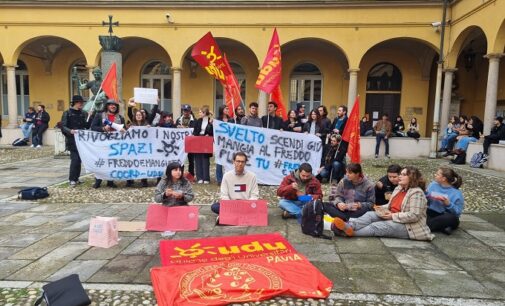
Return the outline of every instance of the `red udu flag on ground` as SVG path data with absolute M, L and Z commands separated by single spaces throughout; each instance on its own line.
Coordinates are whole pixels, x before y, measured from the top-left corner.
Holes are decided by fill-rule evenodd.
M 360 129 L 359 106 L 359 96 L 357 96 L 342 136 L 343 140 L 349 143 L 347 153 L 353 163 L 360 163 Z
M 117 71 L 116 64 L 115 62 L 110 66 L 109 70 L 106 75 L 102 82 L 102 89 L 105 93 L 109 99 L 113 99 L 115 101 L 119 103 L 119 99 L 117 87 Z

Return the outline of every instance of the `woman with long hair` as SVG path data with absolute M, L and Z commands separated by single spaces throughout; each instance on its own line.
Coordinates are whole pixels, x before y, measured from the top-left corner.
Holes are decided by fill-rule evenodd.
M 164 175 L 156 187 L 154 199 L 156 203 L 161 203 L 166 206 L 177 206 L 186 205 L 193 200 L 194 196 L 191 184 L 184 178 L 182 165 L 177 162 L 173 162 L 167 165 Z
M 321 137 L 322 133 L 321 118 L 318 111 L 317 110 L 313 110 L 309 113 L 308 120 L 304 125 L 303 128 L 303 132 L 307 134 L 317 135 L 315 136 Z
M 457 130 L 460 126 L 458 117 L 456 116 L 451 116 L 449 120 L 449 122 L 445 130 L 444 136 L 442 138 L 440 148 L 437 152 L 443 152 L 447 151 L 448 143 L 450 139 L 454 139 L 458 136 L 459 132 Z
M 150 127 L 147 121 L 145 112 L 140 111 L 142 110 L 137 110 L 135 113 L 133 120 L 130 124 L 128 128 L 135 127 L 135 126 L 139 127 L 141 126 Z M 142 179 L 141 180 L 141 186 L 144 187 L 148 187 L 148 181 L 146 178 Z M 133 187 L 134 183 L 134 180 L 127 180 L 126 183 L 126 187 Z
M 199 113 L 200 118 L 196 121 L 193 132 L 193 135 L 198 136 L 213 136 L 212 117 L 208 106 L 205 105 L 200 108 Z M 202 184 L 210 184 L 210 158 L 213 154 L 201 153 L 195 153 L 195 167 L 197 179 L 197 183 Z
M 410 122 L 409 126 L 408 127 L 407 136 L 413 138 L 417 140 L 420 138 L 420 132 L 419 134 L 420 127 L 417 121 L 417 118 L 413 117 Z
M 417 240 L 432 240 L 434 237 L 426 223 L 427 200 L 424 192 L 425 182 L 420 172 L 417 168 L 410 166 L 406 166 L 400 173 L 399 185 L 394 191 L 388 204 L 376 207 L 374 211 L 370 211 L 356 219 L 352 218 L 347 222 L 338 217 L 333 219 L 332 230 L 337 236 L 343 234 L 347 236 L 371 236 L 399 238 Z
M 398 115 L 393 125 L 393 135 L 397 137 L 404 137 L 405 135 L 405 125 L 403 119 L 400 115 Z
M 448 235 L 459 226 L 459 218 L 464 208 L 464 198 L 460 189 L 459 189 L 463 182 L 461 177 L 452 168 L 441 166 L 434 175 L 434 181 L 429 184 L 427 191 L 428 206 L 427 215 L 427 224 L 432 232 L 442 232 Z
M 297 116 L 296 110 L 290 110 L 287 115 L 288 119 L 283 123 L 283 129 L 284 131 L 297 132 L 301 132 L 303 124 L 300 122 Z

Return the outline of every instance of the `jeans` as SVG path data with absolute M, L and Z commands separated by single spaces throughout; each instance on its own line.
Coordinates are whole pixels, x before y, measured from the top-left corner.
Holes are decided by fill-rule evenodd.
M 329 180 L 331 174 L 332 180 L 336 180 L 339 181 L 343 176 L 343 171 L 345 167 L 345 164 L 341 162 L 337 161 L 333 161 L 331 165 L 326 166 L 321 170 L 320 175 L 322 178 L 326 178 Z
M 374 211 L 370 211 L 365 214 L 359 218 L 355 219 L 353 218 L 349 220 L 349 224 L 351 225 L 354 230 L 354 236 L 371 237 L 369 236 L 398 238 L 409 239 L 408 231 L 404 224 L 395 222 L 391 220 L 385 220 L 381 218 Z
M 440 149 L 448 149 L 449 143 L 451 140 L 456 138 L 459 134 L 457 133 L 449 133 L 449 134 L 444 136 L 442 139 Z
M 381 141 L 384 141 L 385 145 L 385 154 L 388 155 L 389 155 L 389 145 L 388 138 L 386 138 L 386 135 L 381 133 L 377 133 L 376 137 L 376 141 L 375 154 L 378 155 Z
M 469 137 L 464 137 L 459 140 L 456 144 L 455 149 L 460 149 L 466 152 L 466 151 L 468 147 L 470 142 L 477 142 L 477 139 L 473 137 L 467 136 Z
M 218 164 L 216 164 L 216 180 L 218 184 L 221 184 L 223 176 L 223 166 Z
M 196 174 L 198 180 L 209 181 L 210 181 L 210 157 L 206 154 L 202 154 L 199 153 L 195 154 Z
M 81 172 L 81 166 L 82 162 L 77 149 L 71 149 L 70 152 L 70 162 L 69 177 L 69 181 L 73 181 L 77 182 L 79 179 Z
M 42 147 L 42 141 L 43 133 L 47 130 L 48 126 L 47 124 L 44 124 L 40 125 L 36 125 L 32 132 L 32 145 L 34 146 L 41 145 Z
M 32 131 L 33 123 L 25 122 L 27 123 L 22 124 L 21 127 L 22 132 L 24 137 L 24 139 L 29 139 Z
M 303 206 L 308 202 L 297 201 L 291 200 L 281 199 L 279 203 L 279 207 L 297 218 L 300 223 L 301 221 L 301 214 Z

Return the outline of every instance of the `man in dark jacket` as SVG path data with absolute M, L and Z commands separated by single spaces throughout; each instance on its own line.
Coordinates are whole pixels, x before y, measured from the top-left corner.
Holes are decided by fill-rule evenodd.
M 494 143 L 494 144 L 499 143 L 500 140 L 505 140 L 505 126 L 503 123 L 503 117 L 496 117 L 494 121 L 494 125 L 490 132 L 490 135 L 488 135 L 484 137 L 483 149 L 484 156 L 483 154 L 483 161 L 487 161 L 489 156 L 489 149 L 490 145 Z
M 32 143 L 31 147 L 37 148 L 41 148 L 42 144 L 42 140 L 43 134 L 47 129 L 49 124 L 50 118 L 49 114 L 45 111 L 45 106 L 43 105 L 39 105 L 37 109 L 38 110 L 36 115 L 32 133 Z
M 279 206 L 284 210 L 282 216 L 284 219 L 289 218 L 296 218 L 300 221 L 302 208 L 308 202 L 298 200 L 298 196 L 308 195 L 312 196 L 313 201 L 314 200 L 323 198 L 320 182 L 312 175 L 312 169 L 311 165 L 307 163 L 302 163 L 298 170 L 292 172 L 283 179 L 277 191 L 277 195 L 282 198 L 279 203 Z
M 393 164 L 387 167 L 387 174 L 381 178 L 377 182 L 375 186 L 375 200 L 376 200 L 375 204 L 379 205 L 383 205 L 388 203 L 394 190 L 398 185 L 400 173 L 402 169 L 398 164 Z
M 119 104 L 115 101 L 110 99 L 105 102 L 104 110 L 101 112 L 96 114 L 93 119 L 91 125 L 91 130 L 99 132 L 109 133 L 117 131 L 112 127 L 113 123 L 124 126 L 118 131 L 121 132 L 125 132 L 124 128 L 125 120 L 119 113 Z M 95 178 L 95 182 L 92 188 L 99 188 L 101 184 L 102 180 Z M 107 181 L 107 186 L 113 188 L 117 187 L 113 181 Z
M 84 103 L 83 97 L 76 95 L 72 97 L 69 110 L 68 110 L 63 113 L 61 121 L 61 130 L 65 137 L 65 142 L 66 148 L 70 153 L 70 160 L 71 158 L 69 173 L 69 186 L 74 187 L 80 182 L 79 179 L 81 171 L 81 159 L 76 144 L 74 136 L 78 131 L 78 130 L 89 129 L 91 120 L 88 121 L 88 114 L 82 110 Z
M 283 123 L 282 118 L 277 116 L 276 111 L 277 113 L 277 105 L 274 101 L 270 101 L 268 104 L 268 115 L 262 116 L 261 120 L 264 128 L 279 130 L 282 128 Z
M 326 145 L 323 151 L 323 154 L 321 166 L 319 170 L 319 174 L 317 178 L 321 181 L 323 179 L 334 180 L 338 183 L 344 175 L 345 169 L 345 158 L 347 151 L 348 143 L 343 141 L 341 136 L 337 134 L 332 134 L 330 137 L 330 143 Z
M 344 131 L 348 119 L 347 112 L 347 107 L 343 105 L 342 105 L 338 107 L 337 112 L 337 116 L 334 120 L 331 126 L 332 130 L 332 133 L 342 135 Z

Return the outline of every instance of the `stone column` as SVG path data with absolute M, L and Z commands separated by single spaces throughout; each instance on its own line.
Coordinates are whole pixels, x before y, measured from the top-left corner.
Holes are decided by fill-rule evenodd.
M 438 63 L 437 72 L 436 86 L 435 95 L 434 107 L 433 124 L 431 137 L 430 152 L 429 158 L 437 158 L 438 133 L 440 128 L 440 106 L 441 90 L 442 76 L 443 66 L 443 62 L 439 61 Z
M 357 83 L 358 73 L 360 69 L 358 68 L 354 68 L 352 69 L 348 69 L 349 75 L 349 80 L 348 101 L 348 112 L 350 113 L 354 104 L 357 94 Z
M 267 105 L 269 97 L 269 94 L 261 90 L 259 90 L 258 99 L 258 106 L 259 104 L 258 111 L 258 116 L 261 117 L 267 114 Z
M 172 75 L 172 110 L 174 121 L 181 116 L 181 73 L 182 69 L 179 67 L 171 67 Z
M 487 81 L 486 96 L 485 103 L 484 120 L 483 118 L 484 126 L 484 136 L 489 134 L 493 124 L 493 120 L 496 115 L 497 93 L 498 87 L 499 69 L 499 65 L 500 59 L 504 54 L 490 54 L 483 56 L 489 59 L 488 77 Z
M 114 62 L 116 63 L 117 89 L 118 97 L 121 101 L 118 101 L 121 106 L 120 111 L 124 110 L 125 106 L 122 102 L 122 53 L 115 51 L 102 51 L 101 56 L 101 69 L 103 73 L 103 79 L 106 76 L 111 66 Z
M 7 90 L 8 112 L 8 116 L 9 120 L 8 123 L 7 128 L 17 128 L 18 124 L 17 118 L 18 120 L 17 111 L 18 113 L 17 104 L 17 98 L 16 85 L 15 70 L 17 66 L 13 65 L 4 65 L 6 69 L 7 85 Z
M 440 130 L 444 130 L 448 123 L 449 117 L 448 119 L 449 114 L 450 106 L 452 98 L 452 89 L 454 74 L 457 70 L 456 68 L 448 68 L 444 70 L 445 74 L 445 78 L 443 92 L 443 97 L 441 109 Z

